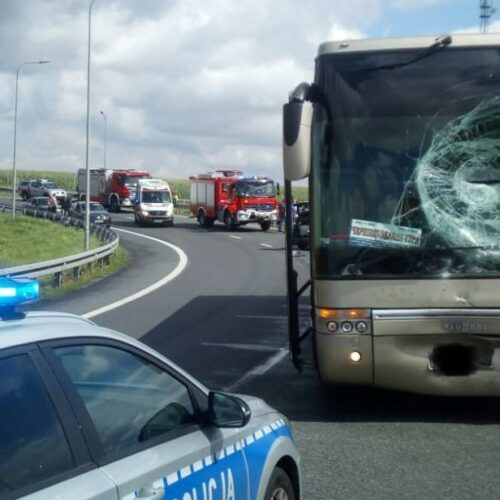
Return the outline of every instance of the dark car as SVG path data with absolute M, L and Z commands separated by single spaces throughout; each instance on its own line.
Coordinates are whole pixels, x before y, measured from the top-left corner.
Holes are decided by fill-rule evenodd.
M 297 216 L 293 225 L 292 236 L 292 244 L 298 246 L 299 249 L 304 250 L 309 249 L 310 243 L 310 207 L 309 202 L 300 202 L 295 204 L 296 212 Z
M 93 224 L 102 224 L 110 227 L 112 220 L 109 214 L 102 205 L 96 202 L 89 202 L 90 212 L 90 222 Z M 73 207 L 70 213 L 70 224 L 74 224 L 80 221 L 84 222 L 85 218 L 85 201 L 77 202 Z

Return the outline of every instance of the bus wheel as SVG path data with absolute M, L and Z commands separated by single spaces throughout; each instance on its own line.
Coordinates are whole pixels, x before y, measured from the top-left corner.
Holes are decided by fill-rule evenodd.
M 284 470 L 279 467 L 276 467 L 273 472 L 269 481 L 264 497 L 265 500 L 295 500 L 295 494 L 292 482 Z
M 262 231 L 267 231 L 269 230 L 271 226 L 271 222 L 269 221 L 262 221 L 260 224 Z

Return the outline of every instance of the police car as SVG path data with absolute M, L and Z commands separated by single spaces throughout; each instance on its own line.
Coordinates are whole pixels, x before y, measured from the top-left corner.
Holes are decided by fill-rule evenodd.
M 52 312 L 16 312 L 17 305 L 38 299 L 38 282 L 29 280 L 0 279 L 0 498 L 58 499 L 141 500 L 166 499 L 187 500 L 300 499 L 299 458 L 287 419 L 258 399 L 211 391 L 160 354 L 130 337 L 98 326 L 78 316 Z

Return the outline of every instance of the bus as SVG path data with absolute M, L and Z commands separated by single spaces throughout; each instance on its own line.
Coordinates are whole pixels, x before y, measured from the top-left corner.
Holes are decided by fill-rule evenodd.
M 453 396 L 500 396 L 500 34 L 455 34 L 451 35 L 323 42 L 316 58 L 314 83 L 302 83 L 292 91 L 283 109 L 283 148 L 286 206 L 290 210 L 291 182 L 308 178 L 311 228 L 310 281 L 299 288 L 292 255 L 290 226 L 287 230 L 287 260 L 290 351 L 295 367 L 303 366 L 302 342 L 312 334 L 315 363 L 322 381 L 328 384 L 370 386 L 416 393 Z M 310 283 L 311 321 L 306 332 L 300 332 L 299 301 Z

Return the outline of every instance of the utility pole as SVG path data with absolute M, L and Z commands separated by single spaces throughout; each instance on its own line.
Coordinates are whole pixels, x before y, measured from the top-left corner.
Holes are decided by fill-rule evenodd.
M 480 32 L 485 34 L 488 30 L 489 22 L 490 17 L 496 12 L 492 5 L 492 0 L 479 0 L 480 14 Z

